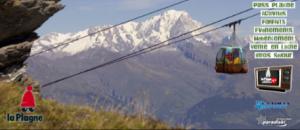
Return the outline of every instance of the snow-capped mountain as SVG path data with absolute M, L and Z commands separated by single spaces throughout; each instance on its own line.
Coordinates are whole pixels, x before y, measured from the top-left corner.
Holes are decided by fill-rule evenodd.
M 292 92 L 280 95 L 279 94 L 258 92 L 255 88 L 253 74 L 254 67 L 259 67 L 267 65 L 272 65 L 293 64 L 295 68 L 300 68 L 300 64 L 299 60 L 280 61 L 259 61 L 251 59 L 249 63 L 249 73 L 238 75 L 228 75 L 215 73 L 214 67 L 215 61 L 215 56 L 219 48 L 229 42 L 228 37 L 231 34 L 222 30 L 205 34 L 156 51 L 92 71 L 55 84 L 42 89 L 42 95 L 64 103 L 69 103 L 84 104 L 101 107 L 120 106 L 126 111 L 132 112 L 136 112 L 136 105 L 141 110 L 162 120 L 175 124 L 185 124 L 195 126 L 195 128 L 245 128 L 245 126 L 252 126 L 259 128 L 254 120 L 259 113 L 253 108 L 255 100 L 280 99 L 284 101 L 288 101 L 292 104 L 287 112 L 278 112 L 280 118 L 282 113 L 290 116 L 294 119 L 298 119 L 300 115 L 298 111 L 300 107 L 297 96 L 300 92 L 300 89 L 294 88 Z M 75 39 L 89 34 L 93 34 L 68 45 L 62 46 L 54 50 L 32 57 L 27 60 L 28 65 L 27 72 L 35 79 L 39 80 L 42 85 L 46 83 L 78 72 L 98 65 L 119 57 L 131 52 L 165 40 L 196 28 L 202 26 L 202 24 L 192 19 L 187 12 L 171 10 L 141 22 L 131 22 L 109 30 L 94 34 L 95 32 L 111 26 L 111 25 L 90 28 L 76 33 L 69 33 L 65 34 L 57 33 L 52 33 L 40 38 L 34 44 L 31 54 L 33 54 L 66 41 Z M 250 39 L 239 40 L 242 46 L 248 43 Z M 298 80 L 294 80 L 296 84 L 300 84 Z M 253 56 L 253 52 L 247 51 L 250 54 Z
M 191 30 L 195 29 L 203 25 L 202 24 L 192 19 L 186 11 L 180 11 L 170 10 L 160 15 L 155 16 L 146 21 L 140 22 L 130 22 L 126 24 L 110 29 L 106 31 L 100 31 L 102 30 L 111 26 L 112 25 L 94 27 L 75 33 L 69 33 L 65 34 L 57 33 L 51 33 L 43 37 L 36 41 L 33 47 L 31 54 L 34 54 L 43 50 L 78 38 L 85 37 L 77 41 L 73 42 L 69 45 L 63 46 L 51 52 L 60 53 L 64 55 L 54 55 L 56 56 L 73 55 L 92 48 L 105 48 L 113 52 L 124 52 L 136 50 L 140 48 L 144 48 L 150 45 L 160 42 L 164 41 L 170 38 Z M 214 32 L 214 35 L 200 36 L 194 38 L 195 41 L 207 45 L 210 43 L 215 43 L 222 40 L 218 37 L 224 33 L 218 32 Z M 198 32 L 194 32 L 193 34 L 200 33 Z

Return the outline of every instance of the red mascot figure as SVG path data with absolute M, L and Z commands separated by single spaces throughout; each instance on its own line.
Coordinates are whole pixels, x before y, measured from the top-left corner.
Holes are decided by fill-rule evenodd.
M 34 112 L 35 102 L 35 101 L 32 91 L 32 86 L 28 86 L 26 89 L 26 90 L 23 95 L 22 99 L 21 106 L 23 112 Z

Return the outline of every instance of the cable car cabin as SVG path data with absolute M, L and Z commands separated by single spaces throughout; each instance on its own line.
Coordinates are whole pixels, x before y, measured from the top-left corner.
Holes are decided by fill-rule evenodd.
M 241 47 L 221 47 L 217 54 L 216 60 L 216 64 L 215 69 L 217 73 L 231 73 L 229 74 L 238 73 L 247 73 L 248 71 L 247 61 L 243 53 L 243 51 Z

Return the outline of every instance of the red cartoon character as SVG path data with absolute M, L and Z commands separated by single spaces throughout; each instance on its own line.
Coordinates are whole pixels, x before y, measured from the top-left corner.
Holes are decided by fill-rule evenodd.
M 277 82 L 277 78 L 273 78 L 275 77 L 271 78 L 271 80 L 272 84 L 276 84 Z
M 23 112 L 34 112 L 35 102 L 35 101 L 32 91 L 32 86 L 28 86 L 25 91 L 22 98 L 21 105 L 20 103 Z

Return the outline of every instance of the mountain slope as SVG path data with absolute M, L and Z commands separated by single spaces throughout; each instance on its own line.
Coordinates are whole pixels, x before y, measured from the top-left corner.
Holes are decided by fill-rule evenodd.
M 296 102 L 299 91 L 297 88 L 286 95 L 257 91 L 254 85 L 253 73 L 254 67 L 259 67 L 269 65 L 276 65 L 293 64 L 298 69 L 300 64 L 296 59 L 291 61 L 281 60 L 266 61 L 253 59 L 253 52 L 249 51 L 248 40 L 242 39 L 238 42 L 242 45 L 246 45 L 245 50 L 247 53 L 249 64 L 249 73 L 235 75 L 219 74 L 214 71 L 215 57 L 217 51 L 220 47 L 228 44 L 228 40 L 227 36 L 230 35 L 226 30 L 221 30 L 187 40 L 178 44 L 170 46 L 124 61 L 89 72 L 50 86 L 42 89 L 42 95 L 64 103 L 73 103 L 93 105 L 97 102 L 97 107 L 118 106 L 126 113 L 138 111 L 143 108 L 143 113 L 154 115 L 160 119 L 175 124 L 179 124 L 194 125 L 195 128 L 218 128 L 222 127 L 227 128 L 234 127 L 238 128 L 251 126 L 256 127 L 255 117 L 257 113 L 253 107 L 257 99 L 267 100 L 278 99 L 289 101 L 293 104 L 289 110 L 282 113 L 297 119 L 300 113 L 295 111 L 300 107 Z M 162 41 L 169 38 L 201 26 L 201 23 L 194 20 L 184 11 L 177 11 L 171 10 L 142 22 L 133 22 L 105 32 L 93 35 L 66 46 L 57 49 L 32 58 L 28 60 L 28 71 L 32 76 L 43 84 L 74 73 L 96 66 L 134 51 Z M 52 33 L 42 38 L 35 43 L 33 54 L 38 51 L 52 46 L 66 39 L 72 39 L 101 29 L 106 27 L 94 27 L 77 33 L 67 34 Z M 234 115 L 237 116 L 236 121 L 242 125 L 237 125 L 225 119 Z M 224 104 L 228 105 L 227 109 L 221 110 Z M 295 79 L 293 84 L 300 84 Z M 133 107 L 132 104 L 136 104 L 139 108 Z M 214 106 L 217 109 L 209 109 Z M 239 105 L 235 108 L 235 103 Z
M 222 43 L 223 37 L 226 33 L 220 32 L 214 32 L 206 35 L 193 38 L 177 45 L 169 46 L 145 55 L 141 56 L 79 76 L 41 90 L 44 97 L 51 97 L 61 102 L 70 103 L 75 101 L 79 103 L 93 104 L 97 98 L 100 106 L 120 105 L 126 108 L 130 109 L 131 107 L 127 105 L 134 101 L 143 106 L 149 108 L 148 113 L 154 113 L 158 118 L 163 119 L 176 121 L 180 119 L 187 109 L 204 98 L 211 96 L 221 85 L 220 79 L 212 80 L 216 78 L 216 74 L 211 73 L 214 58 L 213 53 L 217 50 L 213 47 Z M 152 17 L 148 20 L 141 22 L 132 22 L 110 30 L 93 35 L 57 49 L 32 58 L 28 60 L 28 71 L 34 78 L 39 80 L 42 84 L 56 79 L 97 65 L 131 52 L 154 44 L 201 26 L 201 23 L 194 20 L 184 11 L 180 11 L 170 10 L 160 15 Z M 69 34 L 52 33 L 39 39 L 34 45 L 31 53 L 33 54 L 68 39 L 73 39 L 102 29 L 106 27 L 93 27 L 77 33 Z M 144 99 L 151 103 L 144 106 Z M 205 76 L 194 76 L 208 74 Z M 125 111 L 135 111 L 131 109 Z
M 0 94 L 0 102 L 1 106 L 0 111 L 1 115 L 0 126 L 1 129 L 49 129 L 166 129 L 171 128 L 166 124 L 141 115 L 132 116 L 128 116 L 120 114 L 115 110 L 107 111 L 99 110 L 95 111 L 93 108 L 85 106 L 63 105 L 51 100 L 47 99 L 43 99 L 37 98 L 37 108 L 34 114 L 43 115 L 43 121 L 41 122 L 30 123 L 30 126 L 28 123 L 10 122 L 6 121 L 6 113 L 12 114 L 20 112 L 19 105 L 20 100 L 23 92 L 19 85 L 10 83 L 4 83 L 0 82 L 0 91 L 5 93 Z

